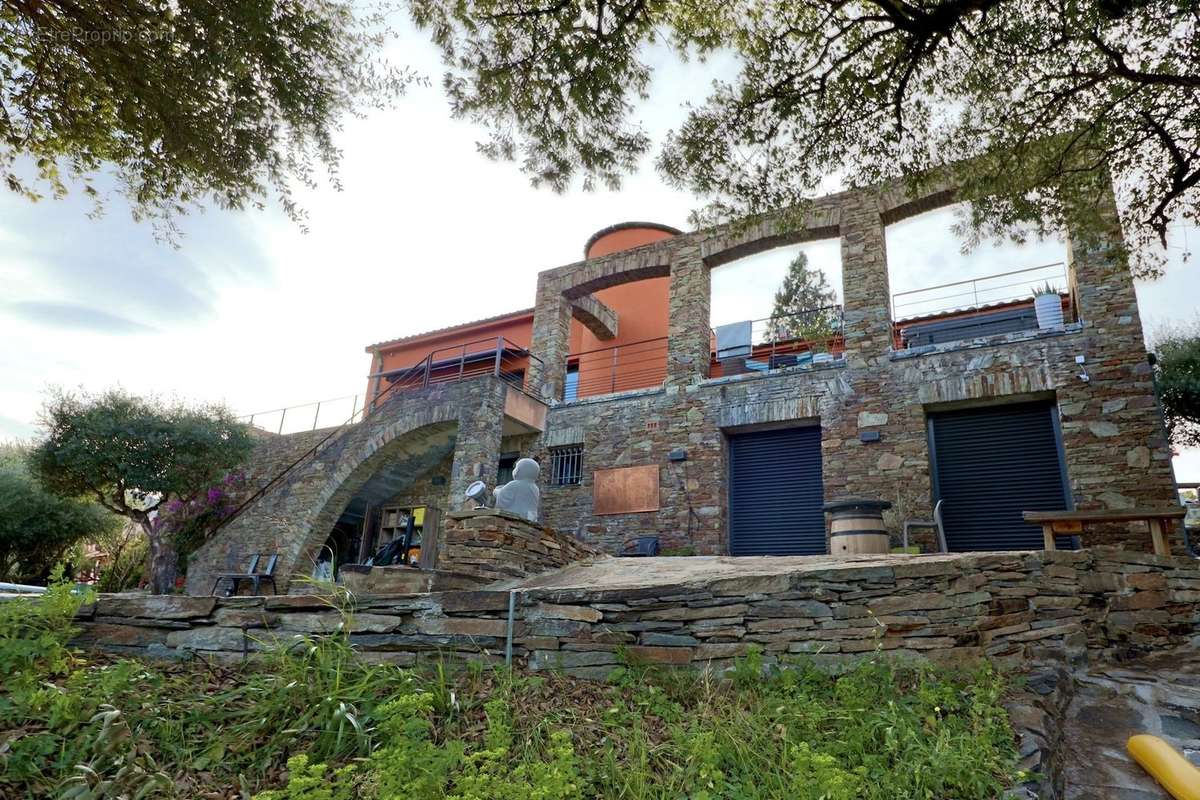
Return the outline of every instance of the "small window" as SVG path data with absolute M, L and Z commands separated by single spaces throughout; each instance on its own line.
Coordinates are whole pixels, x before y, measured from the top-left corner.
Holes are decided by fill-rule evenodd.
M 578 399 L 579 379 L 579 363 L 568 364 L 565 378 L 563 402 L 570 402 Z
M 582 457 L 583 449 L 581 445 L 552 448 L 550 452 L 551 458 L 551 483 L 556 486 L 577 485 L 581 483 L 582 471 Z

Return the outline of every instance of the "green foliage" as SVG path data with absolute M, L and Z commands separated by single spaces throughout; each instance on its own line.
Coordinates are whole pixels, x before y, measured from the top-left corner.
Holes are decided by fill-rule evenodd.
M 1034 0 L 940 0 L 831 3 L 824 0 L 704 0 L 689 3 L 585 2 L 413 0 L 413 17 L 442 51 L 453 112 L 489 130 L 485 154 L 517 162 L 535 179 L 562 191 L 580 174 L 584 184 L 614 185 L 649 153 L 653 143 L 635 116 L 636 103 L 655 102 L 650 76 L 666 45 L 683 58 L 735 58 L 740 71 L 733 80 L 716 79 L 707 98 L 686 104 L 658 153 L 657 168 L 670 183 L 712 201 L 697 223 L 798 206 L 832 174 L 861 186 L 904 175 L 913 182 L 937 183 L 939 167 L 970 158 L 955 171 L 959 199 L 974 201 L 970 224 L 978 236 L 1012 232 L 1016 222 L 1031 222 L 1038 233 L 1057 232 L 1068 218 L 1078 231 L 1094 233 L 1111 222 L 1094 213 L 1097 184 L 1114 173 L 1141 274 L 1154 272 L 1162 263 L 1146 246 L 1162 238 L 1173 219 L 1200 220 L 1200 50 L 1200 14 L 1194 4 L 1163 0 L 1119 4 L 1109 0 L 1051 3 Z
M 229 410 L 221 406 L 194 407 L 138 397 L 117 388 L 95 395 L 53 391 L 42 412 L 42 436 L 30 453 L 30 468 L 48 489 L 65 496 L 94 496 L 101 505 L 140 524 L 150 537 L 152 589 L 161 593 L 174 589 L 176 567 L 174 551 L 166 534 L 156 535 L 150 524 L 150 512 L 169 500 L 189 501 L 206 490 L 249 456 L 254 444 L 248 426 L 237 421 Z
M 45 490 L 27 468 L 24 450 L 12 446 L 0 448 L 0 581 L 43 583 L 55 563 L 63 561 L 71 547 L 83 541 L 92 541 L 106 536 L 119 526 L 116 520 L 94 502 L 73 497 L 63 497 Z
M 587 797 L 629 800 L 980 800 L 997 797 L 1016 774 L 1012 733 L 1000 702 L 1005 683 L 987 667 L 964 671 L 870 659 L 836 677 L 801 661 L 776 669 L 756 651 L 738 663 L 726 680 L 691 672 L 623 667 L 609 684 L 485 669 L 421 672 L 365 664 L 355 657 L 344 634 L 317 641 L 299 638 L 235 668 L 201 663 L 168 666 L 130 661 L 88 664 L 65 649 L 78 599 L 60 587 L 43 603 L 0 604 L 0 668 L 7 670 L 0 700 L 0 796 L 189 798 L 238 791 L 261 800 L 576 800 Z
M 11 599 L 0 602 L 0 672 L 4 677 L 0 700 L 0 796 L 5 796 L 5 787 L 12 787 L 13 796 L 38 796 L 31 788 L 51 782 L 73 769 L 76 754 L 83 751 L 78 736 L 93 712 L 95 700 L 86 694 L 69 690 L 61 683 L 69 680 L 76 667 L 76 660 L 67 645 L 77 631 L 72 622 L 79 607 L 92 598 L 74 593 L 72 585 L 62 580 L 62 569 L 56 569 L 47 592 L 39 597 Z M 15 787 L 24 787 L 30 791 L 17 791 Z
M 43 192 L 65 195 L 69 179 L 78 178 L 99 206 L 104 187 L 92 185 L 102 170 L 114 173 L 136 216 L 170 222 L 171 218 L 208 199 L 225 208 L 258 207 L 273 190 L 293 219 L 302 216 L 292 200 L 290 181 L 312 186 L 321 165 L 332 173 L 341 156 L 332 138 L 346 114 L 365 108 L 386 106 L 415 79 L 414 73 L 389 66 L 379 55 L 385 41 L 382 12 L 363 15 L 340 0 L 242 0 L 223 2 L 136 0 L 112 4 L 45 1 L 0 4 L 0 183 L 35 200 Z M 35 175 L 27 176 L 20 162 L 34 166 Z
M 832 308 L 837 302 L 836 292 L 830 287 L 822 269 L 810 266 L 806 254 L 800 251 L 789 265 L 787 273 L 779 289 L 775 293 L 772 313 L 768 325 L 769 336 L 776 341 L 797 339 L 824 346 L 838 330 L 838 309 Z
M 99 575 L 95 587 L 98 592 L 107 593 L 122 592 L 136 588 L 142 581 L 148 548 L 144 533 L 140 528 L 130 521 L 93 540 L 97 549 L 103 556 L 103 563 L 97 565 Z
M 1158 391 L 1171 440 L 1178 446 L 1187 447 L 1200 445 L 1200 323 L 1191 326 L 1166 332 L 1155 344 Z

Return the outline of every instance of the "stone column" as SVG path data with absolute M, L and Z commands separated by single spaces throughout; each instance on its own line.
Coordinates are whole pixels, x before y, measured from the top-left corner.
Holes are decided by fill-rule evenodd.
M 1084 365 L 1066 364 L 1057 392 L 1067 465 L 1076 507 L 1120 509 L 1136 506 L 1170 506 L 1177 502 L 1174 474 L 1137 307 L 1137 301 L 1111 183 L 1106 175 L 1081 177 L 1086 183 L 1070 194 L 1084 197 L 1085 207 L 1067 216 L 1080 221 L 1068 226 L 1068 272 L 1078 319 L 1083 323 L 1085 333 L 1073 355 L 1085 358 Z M 1127 546 L 1148 548 L 1150 537 L 1142 529 L 1130 533 Z
M 871 190 L 848 193 L 842 204 L 840 225 L 846 358 L 851 367 L 867 366 L 885 358 L 892 345 L 891 303 L 883 222 L 880 215 L 877 198 Z
M 671 262 L 668 307 L 668 344 L 666 381 L 668 386 L 685 386 L 707 378 L 710 356 L 711 337 L 710 318 L 711 289 L 709 268 L 702 260 L 699 244 L 688 244 L 675 250 Z
M 1106 175 L 1079 179 L 1086 182 L 1077 188 L 1087 199 L 1087 207 L 1073 212 L 1086 220 L 1086 224 L 1068 222 L 1067 239 L 1068 276 L 1077 318 L 1098 335 L 1098 341 L 1106 350 L 1119 349 L 1141 356 L 1145 351 L 1134 286 L 1128 265 L 1127 252 L 1111 184 Z
M 535 358 L 531 359 L 528 385 L 549 401 L 561 401 L 566 373 L 566 363 L 570 342 L 571 305 L 563 295 L 558 281 L 549 275 L 541 274 L 538 280 L 532 332 L 531 351 Z
M 463 507 L 465 490 L 473 481 L 482 480 L 494 489 L 498 470 L 503 430 L 505 399 L 508 387 L 499 380 L 488 379 L 483 390 L 479 393 L 478 402 L 462 408 L 459 419 L 451 470 L 447 511 L 457 511 Z

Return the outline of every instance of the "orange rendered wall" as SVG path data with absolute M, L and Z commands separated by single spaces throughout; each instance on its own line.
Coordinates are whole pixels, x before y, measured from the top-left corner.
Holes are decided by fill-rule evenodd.
M 575 320 L 571 321 L 569 351 L 573 357 L 585 353 L 579 397 L 656 386 L 665 379 L 669 277 L 648 279 L 597 291 L 594 296 L 618 313 L 618 336 L 611 340 L 601 340 Z M 501 336 L 520 347 L 528 347 L 532 339 L 532 312 L 441 333 L 428 333 L 380 350 L 371 366 L 372 373 L 391 371 L 420 364 L 433 350 L 438 350 L 437 360 L 455 359 L 461 355 L 461 345 L 468 344 L 467 353 L 493 349 L 495 338 Z M 588 259 L 670 238 L 672 234 L 659 229 L 634 227 L 614 230 L 593 241 L 587 252 Z M 376 387 L 374 378 L 368 380 L 367 398 L 372 397 Z M 615 361 L 610 348 L 618 346 Z
M 420 363 L 436 350 L 435 360 L 457 359 L 462 353 L 462 346 L 467 345 L 467 354 L 495 348 L 497 337 L 503 337 L 517 347 L 528 348 L 531 340 L 532 328 L 532 311 L 493 322 L 469 326 L 440 334 L 434 333 L 419 336 L 391 347 L 381 349 L 382 363 L 379 356 L 374 357 L 371 367 L 372 373 L 406 368 Z M 371 398 L 375 390 L 376 380 L 369 377 L 366 397 Z M 522 366 L 505 362 L 505 368 Z M 387 387 L 387 382 L 380 382 L 381 390 Z
M 572 356 L 582 354 L 578 398 L 659 385 L 666 376 L 666 338 L 668 331 L 668 307 L 669 277 L 648 279 L 597 291 L 594 296 L 618 313 L 618 336 L 611 340 L 601 340 L 576 321 L 572 320 L 569 351 Z M 608 233 L 593 242 L 587 253 L 589 259 L 669 238 L 673 234 L 652 228 L 624 228 Z M 614 359 L 612 347 L 618 347 Z

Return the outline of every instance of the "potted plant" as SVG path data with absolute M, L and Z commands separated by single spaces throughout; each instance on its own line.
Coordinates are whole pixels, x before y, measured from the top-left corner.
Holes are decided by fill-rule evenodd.
M 1058 288 L 1048 282 L 1033 289 L 1034 303 L 1039 329 L 1045 329 L 1062 326 L 1064 322 L 1061 299 Z

